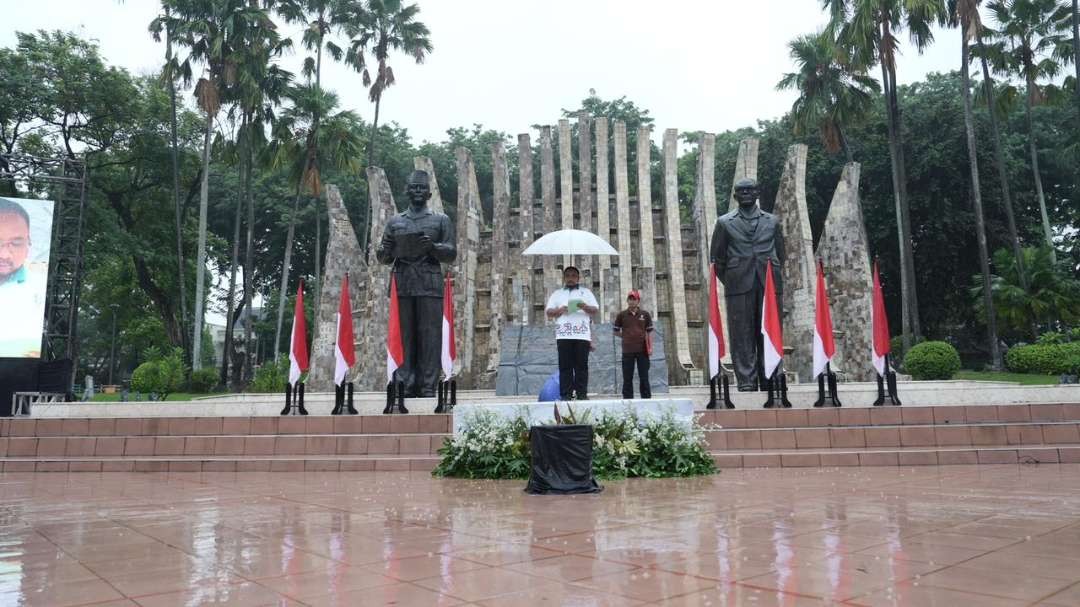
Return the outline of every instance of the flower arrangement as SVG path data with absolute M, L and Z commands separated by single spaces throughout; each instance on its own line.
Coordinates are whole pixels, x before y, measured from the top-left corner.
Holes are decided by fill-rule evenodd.
M 708 452 L 704 436 L 705 428 L 695 419 L 691 421 L 678 419 L 670 412 L 655 416 L 641 416 L 631 407 L 615 412 L 603 412 L 593 423 L 593 471 L 595 476 L 602 479 L 637 477 L 674 477 L 712 474 L 716 471 L 715 464 Z M 462 431 L 446 442 L 439 452 L 442 460 L 433 472 L 435 476 L 495 479 L 521 479 L 529 477 L 530 464 L 529 427 L 539 422 L 529 419 L 527 412 L 511 417 L 502 417 L 489 410 L 479 409 L 464 420 Z M 563 423 L 588 423 L 588 412 L 577 415 L 561 415 Z M 551 423 L 550 419 L 538 423 Z

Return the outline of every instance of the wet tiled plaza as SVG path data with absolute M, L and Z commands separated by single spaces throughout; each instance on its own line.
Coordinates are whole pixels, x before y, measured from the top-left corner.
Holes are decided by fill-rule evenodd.
M 603 494 L 571 497 L 539 497 L 522 494 L 523 482 L 442 480 L 420 473 L 0 473 L 0 605 L 200 606 L 205 605 L 715 605 L 796 606 L 829 604 L 911 606 L 1021 605 L 1080 606 L 1080 464 L 1035 465 L 730 470 L 706 479 L 609 481 Z

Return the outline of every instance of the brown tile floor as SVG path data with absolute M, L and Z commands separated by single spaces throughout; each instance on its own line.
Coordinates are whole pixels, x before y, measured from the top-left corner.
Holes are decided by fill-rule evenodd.
M 1062 607 L 1080 605 L 1080 464 L 1029 466 L 731 470 L 707 479 L 611 481 L 601 495 L 570 497 L 526 497 L 519 482 L 437 480 L 418 473 L 0 474 L 0 605 L 200 606 L 205 605 L 720 605 L 791 606 L 832 604 L 906 606 L 1041 605 Z

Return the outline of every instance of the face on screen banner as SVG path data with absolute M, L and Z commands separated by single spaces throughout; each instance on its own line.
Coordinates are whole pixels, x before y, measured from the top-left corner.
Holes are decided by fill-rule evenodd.
M 44 200 L 0 198 L 0 308 L 3 312 L 3 320 L 0 324 L 0 357 L 39 357 L 42 339 L 51 229 L 53 216 L 53 202 Z

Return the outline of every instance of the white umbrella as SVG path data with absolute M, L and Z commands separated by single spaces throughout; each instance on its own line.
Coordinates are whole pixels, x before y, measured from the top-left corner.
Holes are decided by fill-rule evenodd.
M 598 255 L 617 256 L 618 252 L 607 242 L 599 236 L 587 231 L 572 229 L 565 229 L 546 234 L 534 242 L 522 252 L 522 255 Z

